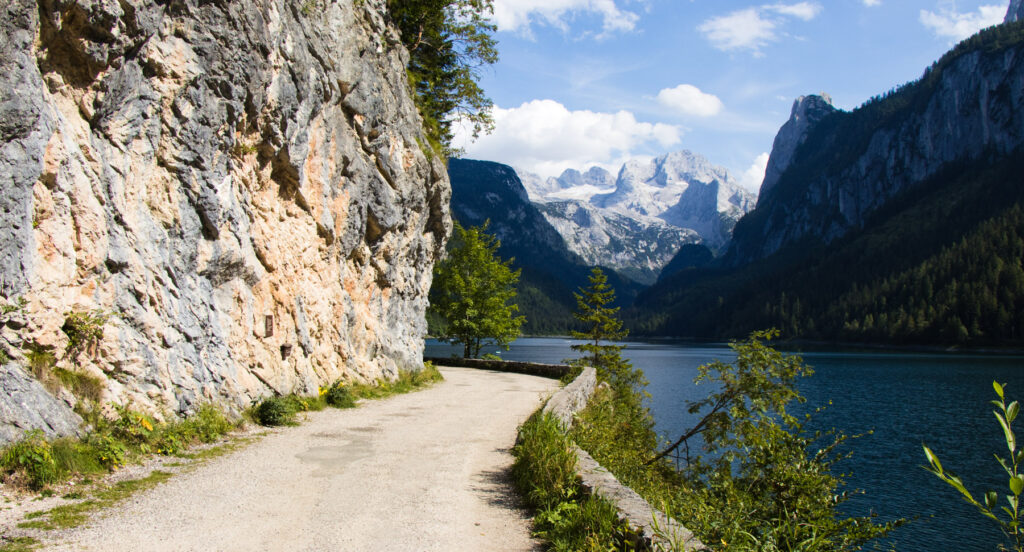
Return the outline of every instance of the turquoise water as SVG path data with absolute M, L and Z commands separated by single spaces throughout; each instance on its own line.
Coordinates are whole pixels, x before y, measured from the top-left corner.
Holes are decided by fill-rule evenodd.
M 925 442 L 938 454 L 945 467 L 961 475 L 976 497 L 991 488 L 1005 495 L 1006 479 L 992 454 L 1005 454 L 1006 447 L 988 401 L 995 397 L 990 383 L 994 380 L 1008 383 L 1007 396 L 1024 399 L 1024 357 L 987 355 L 816 351 L 800 353 L 816 374 L 798 385 L 808 400 L 807 409 L 832 403 L 815 421 L 817 428 L 835 427 L 849 434 L 875 432 L 851 443 L 852 457 L 838 466 L 849 474 L 847 490 L 862 489 L 864 494 L 855 495 L 844 507 L 850 514 L 878 513 L 881 519 L 916 518 L 908 525 L 896 531 L 890 542 L 897 550 L 909 552 L 959 551 L 993 551 L 1001 541 L 1001 533 L 949 489 L 919 466 L 926 462 L 920 445 Z M 693 417 L 686 413 L 685 403 L 706 396 L 707 389 L 691 383 L 699 366 L 715 359 L 729 362 L 735 357 L 726 346 L 681 344 L 670 342 L 629 342 L 623 354 L 646 373 L 651 397 L 648 402 L 659 432 L 672 439 L 693 424 Z M 569 348 L 571 340 L 552 338 L 523 338 L 500 355 L 510 360 L 555 363 L 575 356 Z M 450 356 L 455 350 L 443 344 L 427 341 L 427 356 Z

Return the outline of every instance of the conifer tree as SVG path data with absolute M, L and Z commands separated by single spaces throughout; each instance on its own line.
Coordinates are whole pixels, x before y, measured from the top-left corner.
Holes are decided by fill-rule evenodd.
M 586 342 L 570 346 L 573 350 L 581 352 L 584 356 L 573 363 L 579 365 L 590 365 L 597 371 L 599 379 L 607 382 L 622 395 L 636 395 L 639 401 L 638 389 L 646 385 L 641 371 L 633 368 L 630 362 L 621 358 L 621 351 L 626 346 L 609 342 L 623 340 L 628 334 L 618 316 L 619 308 L 609 306 L 615 301 L 615 291 L 607 282 L 607 277 L 600 268 L 594 267 L 588 279 L 589 286 L 578 293 L 574 293 L 577 303 L 577 311 L 573 316 L 583 324 L 584 331 L 572 331 L 572 336 Z

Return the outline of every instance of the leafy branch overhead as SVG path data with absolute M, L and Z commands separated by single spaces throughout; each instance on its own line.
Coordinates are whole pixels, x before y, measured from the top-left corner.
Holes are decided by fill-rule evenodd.
M 410 60 L 407 69 L 410 81 L 415 91 L 417 105 L 424 120 L 425 129 L 435 148 L 446 154 L 453 153 L 450 147 L 453 136 L 453 124 L 465 124 L 470 126 L 474 137 L 493 128 L 492 109 L 493 103 L 485 94 L 479 83 L 482 69 L 498 60 L 496 42 L 492 36 L 497 28 L 487 19 L 493 11 L 492 0 L 388 0 L 388 7 L 391 18 L 401 35 L 402 41 L 410 53 Z

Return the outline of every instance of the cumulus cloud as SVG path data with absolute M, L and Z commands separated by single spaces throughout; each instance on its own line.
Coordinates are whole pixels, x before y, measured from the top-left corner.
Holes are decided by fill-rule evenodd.
M 604 113 L 585 110 L 573 111 L 553 100 L 534 100 L 510 109 L 494 108 L 495 131 L 491 134 L 480 138 L 474 143 L 466 143 L 466 133 L 457 130 L 454 146 L 464 145 L 467 157 L 495 161 L 519 167 L 543 176 L 556 176 L 569 167 L 581 169 L 596 165 L 615 170 L 626 159 L 636 156 L 637 150 L 649 145 L 664 150 L 678 143 L 681 137 L 681 129 L 671 124 L 639 122 L 631 112 Z
M 740 185 L 746 189 L 755 193 L 759 191 L 764 179 L 766 169 L 769 159 L 769 153 L 765 152 L 757 156 L 751 166 L 740 176 L 739 181 Z
M 662 89 L 657 96 L 657 100 L 663 105 L 687 115 L 702 117 L 710 117 L 719 114 L 724 107 L 721 100 L 714 95 L 703 92 L 695 86 L 688 84 L 682 84 L 674 88 Z
M 943 9 L 938 12 L 920 10 L 920 22 L 929 29 L 938 37 L 957 41 L 967 38 L 981 29 L 1003 22 L 1006 12 L 1006 4 L 1001 5 L 982 5 L 974 12 L 960 13 L 952 9 Z
M 495 0 L 493 20 L 501 31 L 510 31 L 529 32 L 531 26 L 540 23 L 567 30 L 568 26 L 567 20 L 573 15 L 579 13 L 589 13 L 599 15 L 602 19 L 603 33 L 633 30 L 639 17 L 636 13 L 620 9 L 614 0 Z
M 863 0 L 863 4 L 866 6 L 871 7 L 877 6 L 881 4 L 881 0 Z
M 759 56 L 762 47 L 779 39 L 778 30 L 787 23 L 787 18 L 795 18 L 807 21 L 815 18 L 823 9 L 820 4 L 809 2 L 800 2 L 793 4 L 771 4 L 743 9 L 706 20 L 698 27 L 698 31 L 717 48 L 724 51 L 737 50 L 749 50 Z

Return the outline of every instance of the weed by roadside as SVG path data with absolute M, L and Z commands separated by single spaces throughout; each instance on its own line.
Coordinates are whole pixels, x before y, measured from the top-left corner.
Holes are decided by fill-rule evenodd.
M 362 383 L 346 384 L 339 380 L 329 386 L 321 388 L 317 396 L 306 397 L 293 394 L 267 397 L 256 403 L 247 412 L 247 416 L 257 423 L 264 426 L 275 426 L 296 425 L 296 415 L 301 412 L 321 410 L 327 406 L 338 408 L 350 408 L 356 406 L 357 399 L 379 399 L 410 392 L 430 385 L 444 378 L 433 364 L 428 362 L 420 371 L 410 371 L 402 370 L 394 381 L 380 380 L 371 384 Z
M 0 455 L 0 468 L 6 483 L 15 487 L 22 486 L 38 491 L 75 476 L 87 476 L 103 474 L 117 469 L 129 462 L 153 453 L 168 455 L 179 454 L 192 445 L 213 442 L 238 426 L 219 409 L 211 405 L 204 405 L 191 417 L 178 421 L 159 423 L 149 416 L 126 407 L 117 407 L 118 418 L 110 421 L 95 413 L 87 413 L 94 430 L 83 439 L 67 438 L 48 441 L 40 431 L 27 432 L 23 438 L 5 448 Z
M 607 500 L 583 494 L 576 476 L 576 457 L 569 436 L 563 431 L 554 417 L 537 411 L 521 426 L 518 439 L 513 451 L 515 459 L 512 470 L 513 480 L 520 494 L 526 498 L 528 505 L 537 510 L 534 520 L 534 534 L 548 542 L 552 551 L 587 551 L 632 550 L 637 535 L 627 524 L 619 520 L 615 508 Z

